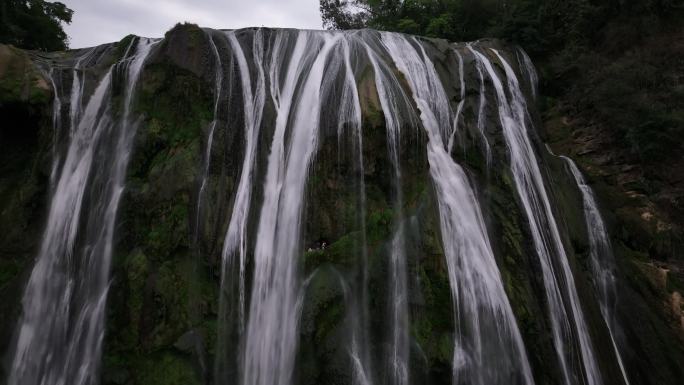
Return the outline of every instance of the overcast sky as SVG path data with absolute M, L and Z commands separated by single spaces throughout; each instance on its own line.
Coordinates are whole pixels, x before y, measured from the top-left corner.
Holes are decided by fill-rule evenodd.
M 255 26 L 282 27 L 289 27 L 311 29 L 322 29 L 319 11 L 319 0 L 59 0 L 75 11 L 71 24 L 64 27 L 69 36 L 71 48 L 79 48 L 117 41 L 130 33 L 147 37 L 160 37 L 177 22 L 192 22 L 204 27 L 231 29 Z

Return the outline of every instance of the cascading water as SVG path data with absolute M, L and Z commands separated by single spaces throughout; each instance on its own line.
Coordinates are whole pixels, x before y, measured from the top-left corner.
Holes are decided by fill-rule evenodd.
M 50 175 L 50 181 L 51 193 L 54 188 L 56 183 L 57 173 L 59 167 L 58 152 L 59 133 L 61 130 L 61 125 L 62 105 L 57 84 L 55 80 L 54 68 L 50 67 L 46 75 L 50 80 L 54 95 L 52 109 L 52 126 L 53 134 L 52 139 L 53 143 L 52 148 L 52 153 L 53 163 Z
M 216 356 L 216 376 L 223 380 L 226 375 L 221 368 L 226 364 L 227 357 L 225 340 L 227 336 L 226 332 L 221 330 L 228 324 L 228 304 L 226 300 L 227 281 L 231 269 L 237 258 L 238 280 L 238 307 L 237 311 L 239 336 L 244 335 L 245 315 L 245 275 L 247 252 L 247 236 L 246 231 L 248 216 L 251 205 L 257 146 L 265 100 L 265 74 L 263 62 L 264 49 L 262 31 L 258 30 L 254 35 L 251 49 L 253 62 L 256 69 L 256 79 L 252 90 L 252 79 L 246 57 L 241 45 L 234 31 L 229 31 L 224 34 L 234 56 L 239 68 L 243 100 L 245 150 L 239 182 L 235 196 L 231 219 L 225 236 L 222 253 L 221 283 L 219 303 L 219 352 Z M 243 348 L 239 345 L 238 350 Z
M 84 64 L 87 63 L 97 50 L 97 46 L 93 48 L 89 49 L 81 56 L 77 59 L 72 72 L 73 77 L 71 91 L 69 107 L 70 111 L 69 115 L 70 119 L 70 132 L 69 130 L 70 137 L 76 130 L 81 114 L 84 87 L 85 85 L 85 78 L 83 77 L 82 70 Z
M 69 104 L 69 129 L 66 135 L 68 141 L 76 130 L 80 116 L 83 102 L 83 92 L 85 79 L 82 73 L 83 67 L 96 59 L 96 54 L 99 50 L 99 47 L 93 47 L 85 50 L 76 60 L 72 72 L 72 83 Z M 58 173 L 62 164 L 62 160 L 57 150 L 61 142 L 62 114 L 62 102 L 59 94 L 58 83 L 54 76 L 60 76 L 59 82 L 61 87 L 61 72 L 51 66 L 48 71 L 47 75 L 51 82 L 55 95 L 53 99 L 53 151 L 52 155 L 53 159 L 50 180 L 52 189 L 54 189 L 57 182 Z
M 215 130 L 218 123 L 219 104 L 222 95 L 223 77 L 223 64 L 213 37 L 210 31 L 206 31 L 207 38 L 209 42 L 213 56 L 214 56 L 215 74 L 214 83 L 215 81 L 214 98 L 213 119 L 209 128 L 205 150 L 199 188 L 197 198 L 195 225 L 195 243 L 199 237 L 200 225 L 200 221 L 202 213 L 202 202 L 204 195 L 210 164 L 211 166 L 211 154 Z
M 230 259 L 232 255 L 237 252 L 239 263 L 239 318 L 240 330 L 244 328 L 245 286 L 245 274 L 247 246 L 246 231 L 248 214 L 251 203 L 251 188 L 255 164 L 257 142 L 259 135 L 265 99 L 265 86 L 263 62 L 263 39 L 260 29 L 255 33 L 252 47 L 253 59 L 257 73 L 255 88 L 253 92 L 251 78 L 245 55 L 236 37 L 234 32 L 226 32 L 227 37 L 240 69 L 240 76 L 243 93 L 244 105 L 245 136 L 246 140 L 244 161 L 230 223 L 226 234 L 222 256 L 223 266 L 222 271 L 225 276 L 227 264 L 231 263 Z
M 408 98 L 398 85 L 398 81 L 387 65 L 381 60 L 368 43 L 364 43 L 369 60 L 374 70 L 376 86 L 386 121 L 388 150 L 393 170 L 395 190 L 394 207 L 398 224 L 391 242 L 390 270 L 391 274 L 389 298 L 390 330 L 390 346 L 388 368 L 390 375 L 390 383 L 394 385 L 401 385 L 409 383 L 409 344 L 406 259 L 404 239 L 405 235 L 404 225 L 401 219 L 403 200 L 401 190 L 401 172 L 399 154 L 402 122 L 398 106 L 409 106 Z
M 9 385 L 94 385 L 98 383 L 114 226 L 137 123 L 133 110 L 156 122 L 143 156 L 155 173 L 182 173 L 189 186 L 172 203 L 183 218 L 181 202 L 192 208 L 185 223 L 193 238 L 176 249 L 138 246 L 145 267 L 122 280 L 142 277 L 126 289 L 145 288 L 140 305 L 148 314 L 137 317 L 136 341 L 170 362 L 202 361 L 189 369 L 214 384 L 275 385 L 326 383 L 323 373 L 357 385 L 430 383 L 534 385 L 532 370 L 539 381 L 594 385 L 602 383 L 579 298 L 528 129 L 532 122 L 517 77 L 526 75 L 532 99 L 536 97 L 536 72 L 524 51 L 508 50 L 505 58 L 518 58 L 518 75 L 489 42 L 449 44 L 397 34 L 365 30 L 338 32 L 256 29 L 232 31 L 194 29 L 192 40 L 169 33 L 190 52 L 203 51 L 202 60 L 189 60 L 168 44 L 157 50 L 142 87 L 146 97 L 134 104 L 138 80 L 154 41 L 134 37 L 126 47 L 103 46 L 81 51 L 45 72 L 55 90 L 53 130 L 67 133 L 55 138 L 50 209 L 43 242 L 24 297 L 24 313 L 18 329 Z M 582 192 L 591 245 L 591 262 L 601 308 L 625 383 L 629 384 L 616 342 L 614 267 L 609 242 L 593 196 L 576 167 L 566 159 Z M 147 101 L 148 91 L 182 82 L 198 85 L 191 110 L 199 106 L 197 132 L 168 133 L 162 103 Z M 533 249 L 538 253 L 544 291 L 529 294 L 509 280 L 519 278 L 509 259 Z M 518 205 L 528 220 L 532 237 L 529 245 L 498 224 L 499 206 Z M 502 196 L 498 183 L 509 175 L 492 166 L 508 162 L 496 146 L 499 127 L 506 144 L 517 197 Z M 200 271 L 205 256 L 221 248 L 220 288 L 194 280 L 208 279 Z M 189 327 L 197 338 L 219 337 L 206 352 L 201 343 L 185 356 L 178 354 Z M 196 274 L 187 277 L 168 268 L 193 251 L 196 246 Z M 556 349 L 559 365 L 540 363 L 539 353 L 531 350 L 532 368 L 523 338 L 541 351 Z M 196 174 L 184 173 L 194 165 L 165 168 L 169 153 L 159 157 L 158 146 L 173 148 L 174 162 L 196 163 Z M 197 313 L 173 318 L 155 307 L 158 300 L 173 310 L 177 302 Z M 305 219 L 318 212 L 327 218 L 313 236 Z M 538 320 L 529 315 L 536 303 L 546 303 L 549 312 Z M 337 169 L 332 171 L 328 157 L 337 136 Z M 329 246 L 305 252 L 304 242 L 330 241 Z M 213 379 L 206 378 L 206 354 L 214 359 Z M 216 239 L 200 229 L 205 222 L 223 235 Z M 205 295 L 218 290 L 218 311 Z M 155 190 L 143 182 L 135 199 Z M 73 83 L 62 88 L 62 72 L 73 75 Z M 185 299 L 184 279 L 196 285 Z M 316 346 L 298 350 L 300 341 L 314 341 Z M 94 91 L 90 81 L 107 68 Z M 491 208 L 478 192 L 498 200 Z M 208 175 L 220 161 L 221 177 Z M 203 218 L 204 207 L 221 208 Z M 166 285 L 179 292 L 165 298 Z M 110 66 L 113 53 L 124 58 Z M 132 179 L 149 175 L 136 170 Z M 151 326 L 166 333 L 149 334 Z M 465 142 L 471 132 L 477 143 Z M 299 276 L 314 270 L 307 280 Z
M 439 206 L 440 226 L 448 268 L 457 325 L 453 364 L 454 384 L 508 384 L 513 383 L 532 384 L 533 380 L 522 339 L 503 287 L 477 199 L 463 170 L 450 156 L 446 147 L 445 134 L 451 126 L 450 110 L 445 92 L 432 63 L 418 42 L 414 39 L 412 44 L 404 37 L 398 34 L 382 33 L 382 40 L 394 62 L 407 79 L 421 114 L 421 120 L 428 135 L 428 157 L 431 178 L 436 190 Z M 498 362 L 493 367 L 490 362 Z M 415 47 L 420 47 L 420 54 Z
M 265 385 L 289 382 L 292 376 L 297 340 L 297 326 L 300 305 L 297 300 L 297 256 L 299 249 L 305 183 L 312 158 L 317 147 L 321 88 L 326 63 L 333 48 L 340 40 L 340 35 L 317 34 L 307 31 L 297 31 L 296 42 L 282 83 L 279 76 L 283 62 L 280 56 L 272 56 L 270 71 L 271 91 L 277 113 L 275 132 L 268 161 L 263 203 L 257 234 L 258 241 L 254 255 L 254 275 L 248 324 L 246 328 L 243 383 Z M 289 144 L 285 142 L 285 130 L 291 121 Z
M 542 268 L 544 285 L 548 303 L 554 342 L 564 380 L 567 385 L 582 381 L 574 376 L 584 377 L 589 385 L 598 385 L 602 383 L 594 353 L 570 267 L 539 167 L 538 162 L 527 131 L 527 108 L 515 73 L 507 62 L 496 50 L 491 50 L 503 66 L 507 77 L 510 101 L 505 93 L 503 85 L 490 60 L 483 54 L 471 47 L 471 51 L 486 70 L 495 88 L 498 102 L 499 116 L 510 157 L 510 165 L 516 187 L 529 222 L 530 230 Z M 573 372 L 569 355 L 575 343 L 579 344 L 582 367 Z
M 516 56 L 518 59 L 519 64 L 519 68 L 524 69 L 527 75 L 527 79 L 529 80 L 529 87 L 533 102 L 537 98 L 538 76 L 535 68 L 531 60 L 525 51 L 520 48 L 516 49 Z
M 454 50 L 458 60 L 458 67 L 460 87 L 460 100 L 457 106 L 455 117 L 454 116 L 453 130 L 449 138 L 447 149 L 450 154 L 452 151 L 456 136 L 459 131 L 459 125 L 460 119 L 465 103 L 466 90 L 465 88 L 464 65 L 463 57 L 458 50 Z M 462 137 L 458 139 L 462 141 Z
M 40 250 L 23 297 L 23 312 L 17 332 L 14 357 L 9 378 L 10 385 L 54 384 L 59 385 L 73 385 L 97 383 L 104 330 L 104 317 L 108 288 L 114 226 L 133 138 L 137 124 L 131 117 L 130 109 L 139 76 L 146 58 L 155 42 L 140 38 L 133 53 L 109 68 L 90 98 L 85 109 L 74 122 L 70 141 L 53 194 L 46 228 Z M 126 81 L 122 115 L 116 121 L 112 111 L 112 91 L 114 71 L 124 70 Z M 72 92 L 71 111 L 77 114 L 83 88 L 77 87 L 78 92 Z
M 616 300 L 615 273 L 614 259 L 610 239 L 591 188 L 586 182 L 580 170 L 569 157 L 560 156 L 566 163 L 572 174 L 582 195 L 585 220 L 590 244 L 590 261 L 594 279 L 594 284 L 598 295 L 601 314 L 607 326 L 614 351 L 625 384 L 630 385 L 622 358 L 615 339 L 615 331 L 618 326 L 614 314 L 614 308 Z
M 364 180 L 365 174 L 364 166 L 363 149 L 362 115 L 357 86 L 351 58 L 352 47 L 349 36 L 347 34 L 342 42 L 342 53 L 344 61 L 344 84 L 341 96 L 341 102 L 338 119 L 338 142 L 343 135 L 345 128 L 351 131 L 351 136 L 355 139 L 356 165 L 359 220 L 361 232 L 360 251 L 360 262 L 356 272 L 359 277 L 358 284 L 354 287 L 356 295 L 350 299 L 350 311 L 348 316 L 351 321 L 351 330 L 352 338 L 350 352 L 354 374 L 354 380 L 356 385 L 372 385 L 372 370 L 370 360 L 368 328 L 368 258 L 366 232 L 366 189 Z
M 476 70 L 478 74 L 479 86 L 479 97 L 477 119 L 477 127 L 483 142 L 487 164 L 489 166 L 492 160 L 491 148 L 485 132 L 485 114 L 487 103 L 485 91 L 485 84 L 483 70 L 481 63 L 476 59 L 475 64 Z M 467 49 L 472 52 L 471 44 L 467 44 Z

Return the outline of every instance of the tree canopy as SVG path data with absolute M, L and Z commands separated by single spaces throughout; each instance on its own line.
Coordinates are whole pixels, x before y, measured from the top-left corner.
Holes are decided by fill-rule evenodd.
M 42 0 L 3 0 L 0 4 L 0 43 L 11 44 L 21 48 L 48 51 L 63 50 L 68 48 L 68 37 L 62 27 L 62 23 L 71 23 L 73 11 L 61 2 L 49 2 Z
M 347 29 L 369 27 L 384 30 L 402 32 L 442 38 L 452 41 L 468 41 L 484 37 L 500 37 L 521 44 L 529 52 L 536 54 L 561 50 L 570 44 L 589 44 L 612 22 L 618 19 L 641 18 L 647 16 L 659 18 L 681 12 L 684 7 L 684 0 L 641 0 L 636 2 L 624 0 L 319 0 L 324 27 L 332 29 Z

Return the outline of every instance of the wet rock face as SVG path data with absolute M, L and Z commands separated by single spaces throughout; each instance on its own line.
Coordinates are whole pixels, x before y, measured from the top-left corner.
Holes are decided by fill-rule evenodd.
M 677 346 L 682 341 L 681 320 L 677 313 L 676 298 L 684 291 L 682 269 L 682 224 L 679 203 L 681 194 L 680 159 L 675 159 L 659 166 L 638 159 L 624 147 L 610 130 L 599 122 L 587 119 L 587 115 L 565 112 L 561 104 L 545 111 L 543 131 L 554 151 L 570 154 L 583 167 L 602 205 L 604 215 L 612 226 L 617 260 L 622 266 L 625 278 L 621 283 L 621 296 L 630 299 L 618 302 L 618 312 L 625 314 L 625 332 L 635 345 L 645 349 L 656 342 L 664 344 L 663 351 L 678 350 Z M 646 312 L 645 306 L 649 306 L 655 314 L 659 314 L 665 330 L 678 336 L 672 344 L 664 338 L 663 331 L 656 328 L 645 330 L 639 326 L 647 317 L 626 316 L 639 308 Z M 657 368 L 662 359 L 653 358 L 649 366 Z M 651 376 L 644 371 L 639 378 L 646 380 Z M 649 350 L 654 357 L 658 355 L 654 350 Z
M 108 303 L 102 378 L 104 384 L 209 384 L 244 375 L 238 363 L 245 343 L 239 317 L 239 269 L 234 265 L 222 273 L 222 252 L 247 151 L 245 100 L 238 57 L 223 31 L 204 30 L 192 25 L 179 25 L 167 33 L 144 66 L 133 109 L 139 124 L 118 216 Z M 367 42 L 380 53 L 377 31 L 363 30 L 352 43 L 353 74 L 358 91 L 361 125 L 340 121 L 340 97 L 345 82 L 333 57 L 324 67 L 329 90 L 321 107 L 318 141 L 305 184 L 301 240 L 295 264 L 302 298 L 293 384 L 346 384 L 355 380 L 354 363 L 349 354 L 354 331 L 362 329 L 374 381 L 381 382 L 389 369 L 384 367 L 389 341 L 390 262 L 394 232 L 400 222 L 405 228 L 410 374 L 413 383 L 451 384 L 457 326 L 443 242 L 436 193 L 429 172 L 426 135 L 415 102 L 409 96 L 398 144 L 400 183 L 393 176 L 386 121 L 371 64 L 359 42 Z M 509 156 L 491 80 L 479 73 L 467 45 L 420 38 L 416 42 L 433 62 L 453 112 L 463 100 L 452 158 L 464 168 L 477 196 L 503 285 L 525 346 L 536 383 L 561 383 L 539 262 L 509 164 Z M 52 87 L 38 69 L 66 66 L 57 89 L 67 99 L 72 80 L 69 74 L 80 51 L 37 57 L 0 45 L 0 112 L 18 123 L 9 129 L 2 125 L 0 176 L 0 249 L 0 349 L 7 350 L 18 311 L 20 294 L 40 239 L 46 208 L 53 140 L 66 140 L 63 132 L 54 136 L 51 119 Z M 671 326 L 682 297 L 669 293 L 667 311 L 659 293 L 653 295 L 640 246 L 654 237 L 631 228 L 627 216 L 608 216 L 617 253 L 619 298 L 616 315 L 625 328 L 620 338 L 634 383 L 675 384 L 681 378 L 683 350 Z M 622 383 L 592 285 L 581 196 L 562 161 L 548 154 L 532 124 L 530 134 L 559 225 L 580 298 L 606 384 Z M 261 207 L 267 195 L 264 186 L 278 115 L 268 70 L 264 86 L 267 93 L 257 145 L 247 224 L 246 301 L 249 306 Z M 259 71 L 254 59 L 257 30 L 262 36 L 267 67 L 278 35 L 291 36 L 278 59 L 285 63 L 294 49 L 295 31 L 247 29 L 234 33 L 244 52 L 254 90 Z M 530 122 L 539 122 L 528 81 L 516 50 L 499 41 L 482 41 L 474 45 L 494 63 L 495 70 L 503 74 L 503 67 L 490 48 L 500 51 L 516 72 L 527 96 Z M 85 95 L 90 95 L 105 69 L 124 54 L 133 37 L 100 48 L 85 69 Z M 394 65 L 390 70 L 406 93 L 411 96 L 410 83 Z M 682 291 L 675 279 L 655 288 L 660 293 Z M 601 207 L 611 196 L 597 186 Z M 463 86 L 456 53 L 463 56 Z M 215 365 L 217 355 L 230 363 Z M 571 139 L 569 131 L 553 137 Z M 595 143 L 587 141 L 587 155 Z M 61 107 L 68 117 L 68 104 Z

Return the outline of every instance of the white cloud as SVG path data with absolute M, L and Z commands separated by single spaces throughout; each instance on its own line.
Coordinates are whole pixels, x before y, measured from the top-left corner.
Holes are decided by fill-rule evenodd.
M 60 0 L 75 11 L 72 23 L 64 27 L 70 38 L 70 47 L 78 48 L 116 41 L 131 33 L 148 37 L 160 37 L 177 22 L 192 22 L 204 27 L 231 29 L 255 26 L 300 28 L 307 29 L 321 29 L 321 22 L 318 6 L 318 0 Z

